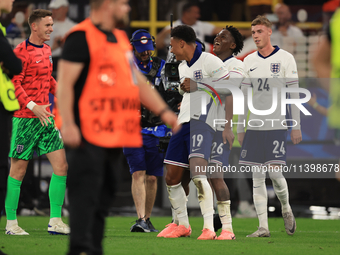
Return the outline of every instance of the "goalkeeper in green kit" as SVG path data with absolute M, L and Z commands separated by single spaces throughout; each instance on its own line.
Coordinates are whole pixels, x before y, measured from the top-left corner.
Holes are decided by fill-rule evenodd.
M 61 212 L 65 195 L 67 171 L 68 166 L 66 160 L 64 147 L 59 130 L 55 127 L 53 116 L 50 111 L 49 93 L 55 94 L 56 88 L 56 80 L 51 76 L 53 67 L 50 47 L 43 42 L 50 40 L 50 36 L 53 31 L 53 21 L 51 11 L 38 9 L 33 11 L 28 20 L 31 30 L 31 34 L 29 38 L 17 46 L 14 50 L 17 57 L 21 59 L 23 68 L 21 73 L 13 77 L 12 81 L 15 87 L 15 93 L 20 105 L 20 109 L 14 112 L 12 135 L 9 156 L 11 160 L 10 172 L 7 185 L 7 194 L 5 205 L 7 219 L 6 234 L 11 235 L 28 235 L 28 233 L 18 226 L 16 214 L 20 193 L 21 184 L 25 175 L 28 163 L 33 157 L 34 150 L 38 156 L 45 154 L 50 162 L 54 172 L 52 176 L 49 189 L 50 211 L 50 220 L 48 226 L 48 232 L 51 234 L 70 234 L 70 227 L 61 221 Z

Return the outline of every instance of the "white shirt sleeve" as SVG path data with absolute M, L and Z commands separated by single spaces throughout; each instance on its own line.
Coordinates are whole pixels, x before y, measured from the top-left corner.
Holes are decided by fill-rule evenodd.
M 245 132 L 245 128 L 247 127 L 247 120 L 249 108 L 248 107 L 247 100 L 248 96 L 248 92 L 249 86 L 246 86 L 242 85 L 241 88 L 242 92 L 244 96 L 244 114 L 240 115 L 238 115 L 238 122 L 237 129 L 237 133 L 241 133 Z
M 286 85 L 287 87 L 290 86 L 297 84 L 298 84 L 298 77 L 297 66 L 294 57 L 290 54 L 288 54 L 286 59 L 285 66 L 285 73 Z
M 247 102 L 248 96 L 248 88 L 251 88 L 251 80 L 247 72 L 246 71 L 246 63 L 244 63 L 244 78 L 242 82 L 241 83 L 241 89 L 244 96 L 244 114 L 238 116 L 238 120 L 237 133 L 241 133 L 245 132 L 245 129 L 247 125 L 247 121 L 248 111 L 249 111 Z M 245 123 L 245 125 L 242 124 Z
M 300 110 L 295 104 L 291 104 L 291 115 L 292 119 L 296 121 L 297 123 L 297 125 L 291 128 L 294 130 L 299 130 L 301 129 L 300 120 Z M 290 98 L 293 99 L 299 99 L 300 97 L 299 93 L 292 93 L 291 91 L 290 96 Z M 295 88 L 299 88 L 299 87 L 297 83 L 294 84 L 289 87 Z
M 286 63 L 285 71 L 286 85 L 288 87 L 295 88 L 299 88 L 299 82 L 298 78 L 297 67 L 294 57 L 290 54 L 287 56 Z M 292 104 L 291 107 L 291 116 L 297 123 L 296 127 L 292 127 L 293 130 L 299 130 L 301 129 L 300 120 L 300 111 L 298 107 L 294 104 Z M 300 97 L 299 93 L 290 93 L 290 98 L 293 99 L 299 99 Z
M 231 84 L 239 88 L 241 88 L 241 83 L 242 83 L 245 76 L 244 63 L 240 61 L 237 61 L 229 71 L 230 78 L 229 79 L 229 84 Z
M 205 59 L 204 60 L 204 67 L 206 71 L 208 76 L 216 80 L 220 80 L 225 79 L 229 77 L 229 72 L 227 68 L 224 64 L 222 60 L 215 56 L 211 54 L 207 54 Z

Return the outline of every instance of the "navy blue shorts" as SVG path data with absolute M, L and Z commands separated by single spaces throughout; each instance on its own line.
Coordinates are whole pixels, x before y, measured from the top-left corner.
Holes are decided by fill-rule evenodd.
M 209 125 L 204 122 L 195 120 L 190 120 L 190 123 L 184 123 L 180 131 L 176 134 L 171 137 L 165 158 L 164 163 L 174 165 L 180 166 L 185 168 L 189 168 L 189 159 L 197 157 L 206 159 L 208 161 L 210 157 L 211 151 L 212 142 L 215 132 Z
M 240 158 L 239 163 L 245 165 L 255 165 L 257 166 L 273 164 L 278 165 L 286 165 L 286 149 L 287 131 L 285 130 L 258 131 L 252 130 L 247 130 L 245 136 L 241 150 Z
M 190 150 L 189 159 L 194 157 L 203 158 L 209 161 L 210 158 L 213 141 L 213 139 L 216 133 L 209 125 L 204 122 L 195 120 L 191 120 L 190 123 L 191 123 L 190 128 Z
M 229 147 L 230 147 L 228 140 L 226 144 L 223 143 L 222 131 L 216 131 L 214 136 L 213 139 L 211 150 L 210 161 L 210 163 L 215 163 L 222 166 L 228 166 L 229 164 L 229 159 L 230 151 Z
M 184 123 L 181 128 L 180 131 L 173 135 L 170 139 L 166 154 L 164 161 L 165 164 L 169 164 L 179 166 L 184 168 L 188 168 L 189 167 L 189 163 L 188 159 L 190 147 L 190 124 L 188 123 Z
M 143 146 L 139 148 L 123 148 L 123 152 L 126 158 L 129 165 L 131 175 L 132 174 L 137 171 L 145 170 L 147 175 L 159 176 L 163 176 L 163 161 L 164 153 L 159 152 L 159 138 L 151 135 L 143 135 Z

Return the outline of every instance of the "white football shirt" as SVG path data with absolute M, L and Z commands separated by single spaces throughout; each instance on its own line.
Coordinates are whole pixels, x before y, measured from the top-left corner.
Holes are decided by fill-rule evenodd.
M 257 51 L 247 56 L 244 60 L 246 78 L 243 81 L 241 85 L 249 88 L 252 87 L 253 92 L 252 101 L 253 105 L 256 110 L 267 110 L 271 109 L 274 100 L 273 91 L 275 87 L 277 90 L 277 107 L 273 113 L 266 115 L 260 115 L 254 114 L 251 110 L 247 128 L 250 130 L 283 130 L 288 129 L 282 123 L 286 118 L 286 116 L 281 115 L 281 89 L 285 87 L 294 86 L 294 87 L 298 86 L 298 76 L 296 63 L 294 57 L 290 53 L 275 46 L 275 50 L 268 56 L 264 57 Z M 300 129 L 300 125 L 299 110 L 297 120 L 298 124 L 294 129 Z M 239 122 L 246 118 L 247 114 L 239 115 Z M 238 129 L 238 133 L 242 132 L 239 124 Z M 245 103 L 249 100 L 245 97 Z
M 194 56 L 189 65 L 185 60 L 179 66 L 179 70 L 180 80 L 183 81 L 186 77 L 196 82 L 201 82 L 208 79 L 222 80 L 229 77 L 229 73 L 223 62 L 217 57 L 209 53 L 204 52 L 200 53 L 196 48 Z M 178 118 L 179 123 L 183 123 L 188 122 L 192 119 L 200 120 L 204 121 L 214 129 L 213 124 L 213 120 L 217 117 L 216 113 L 217 107 L 210 96 L 209 96 L 205 90 L 211 91 L 205 85 L 197 83 L 199 90 L 189 93 L 184 93 Z M 202 114 L 202 97 L 206 97 L 206 106 L 205 104 L 207 114 Z
M 244 63 L 236 58 L 232 56 L 224 60 L 224 64 L 227 69 L 229 73 L 230 77 L 227 82 L 229 84 L 236 86 L 240 88 L 245 75 L 244 72 Z M 225 119 L 225 95 L 222 95 L 221 98 L 223 104 L 222 107 L 220 103 L 218 103 L 217 112 L 217 118 L 220 119 Z M 224 125 L 216 125 L 216 130 L 223 131 L 224 127 Z

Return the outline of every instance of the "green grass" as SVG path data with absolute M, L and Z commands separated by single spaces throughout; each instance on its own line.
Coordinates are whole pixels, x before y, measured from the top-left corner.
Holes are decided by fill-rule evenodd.
M 236 240 L 230 241 L 199 241 L 195 239 L 200 235 L 203 224 L 202 217 L 190 217 L 190 222 L 193 232 L 190 238 L 169 239 L 159 238 L 156 237 L 157 233 L 132 233 L 128 231 L 135 218 L 131 217 L 111 217 L 107 219 L 107 227 L 104 242 L 104 248 L 105 254 L 139 254 L 159 255 L 200 254 L 262 254 L 271 254 L 275 255 L 280 254 L 340 254 L 340 220 L 316 220 L 301 218 L 297 218 L 297 230 L 294 236 L 288 236 L 285 232 L 282 218 L 269 218 L 269 225 L 271 233 L 271 238 L 246 238 L 245 236 L 255 231 L 258 224 L 257 219 L 233 219 L 233 225 L 236 236 Z M 9 236 L 4 234 L 5 223 L 6 221 L 3 217 L 0 223 L 0 249 L 4 252 L 10 255 L 32 254 L 36 255 L 45 254 L 51 255 L 58 254 L 66 254 L 68 243 L 68 236 L 54 236 L 48 235 L 47 230 L 48 218 L 44 217 L 19 217 L 18 220 L 20 226 L 31 234 L 28 236 Z M 170 217 L 152 217 L 153 224 L 156 228 L 160 229 L 170 221 Z

